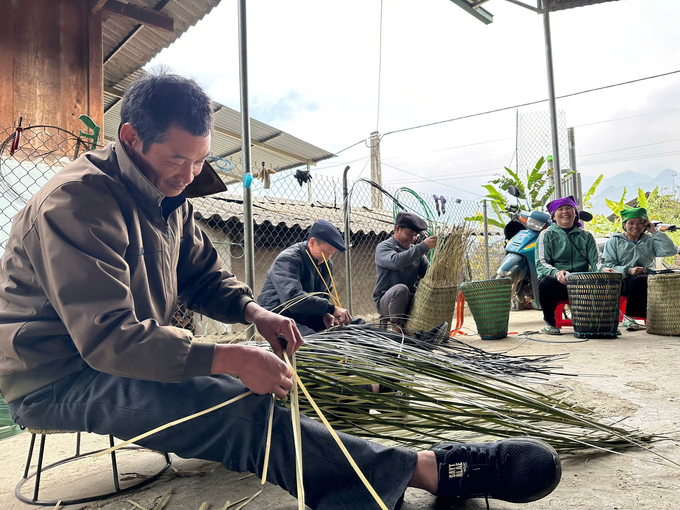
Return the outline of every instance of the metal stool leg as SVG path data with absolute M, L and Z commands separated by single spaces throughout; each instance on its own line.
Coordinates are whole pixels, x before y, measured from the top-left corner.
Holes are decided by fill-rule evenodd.
M 81 438 L 81 433 L 77 431 L 76 446 L 75 457 L 79 457 L 80 456 Z
M 120 491 L 118 476 L 118 472 L 116 458 L 116 454 L 114 450 L 111 454 L 112 467 L 114 482 L 116 492 Z M 109 441 L 112 448 L 114 445 L 114 439 L 112 435 L 109 435 Z
M 39 487 L 42 468 L 44 450 L 46 435 L 41 433 L 41 440 L 40 444 L 38 461 L 36 475 L 35 486 L 34 490 L 33 501 L 37 501 L 38 499 Z
M 25 480 L 28 476 L 28 474 L 33 451 L 34 447 L 36 434 L 32 434 L 31 436 L 31 440 L 27 459 L 23 477 Z

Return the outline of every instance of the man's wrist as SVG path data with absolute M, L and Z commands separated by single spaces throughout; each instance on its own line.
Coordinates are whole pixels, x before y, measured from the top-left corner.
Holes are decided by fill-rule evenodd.
M 260 306 L 255 301 L 251 301 L 247 303 L 244 309 L 244 317 L 245 321 L 252 324 L 256 322 L 266 311 L 265 309 Z

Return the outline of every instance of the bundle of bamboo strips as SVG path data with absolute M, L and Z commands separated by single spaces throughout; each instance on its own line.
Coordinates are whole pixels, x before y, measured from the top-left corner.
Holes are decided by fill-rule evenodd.
M 616 424 L 598 421 L 592 410 L 569 403 L 562 395 L 543 393 L 508 375 L 512 368 L 499 372 L 497 362 L 468 349 L 460 358 L 447 352 L 427 351 L 414 345 L 396 344 L 389 334 L 379 329 L 349 326 L 306 337 L 306 343 L 296 354 L 299 375 L 313 398 L 336 430 L 388 444 L 423 448 L 443 440 L 476 441 L 527 435 L 545 440 L 561 452 L 590 448 L 617 450 L 643 445 L 654 437 Z M 366 385 L 381 384 L 387 391 L 379 393 L 368 392 Z M 312 410 L 301 400 L 300 411 L 306 413 Z M 515 372 L 527 371 L 524 367 Z

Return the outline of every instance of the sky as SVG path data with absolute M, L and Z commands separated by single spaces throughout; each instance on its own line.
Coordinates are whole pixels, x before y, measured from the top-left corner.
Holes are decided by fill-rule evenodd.
M 448 0 L 345 0 L 258 0 L 247 3 L 250 116 L 333 153 L 339 157 L 319 163 L 312 171 L 338 177 L 347 163 L 351 166 L 350 178 L 370 177 L 369 149 L 363 141 L 374 131 L 380 131 L 383 183 L 388 186 L 406 186 L 421 192 L 437 192 L 466 200 L 477 199 L 486 192 L 480 187 L 508 166 L 515 168 L 516 128 L 518 120 L 539 142 L 548 136 L 529 123 L 548 110 L 548 102 L 416 129 L 410 128 L 540 100 L 548 98 L 543 17 L 503 0 L 489 0 L 483 7 L 494 15 L 494 22 L 486 26 Z M 623 0 L 550 13 L 555 87 L 558 96 L 680 70 L 680 3 L 676 0 Z M 601 174 L 608 178 L 629 170 L 653 177 L 668 168 L 680 171 L 680 73 L 557 100 L 557 109 L 564 112 L 567 127 L 574 127 L 578 168 L 586 185 Z M 237 1 L 224 0 L 207 16 L 146 66 L 166 65 L 177 73 L 194 78 L 216 101 L 240 111 Z M 543 149 L 522 144 L 522 154 L 532 154 Z

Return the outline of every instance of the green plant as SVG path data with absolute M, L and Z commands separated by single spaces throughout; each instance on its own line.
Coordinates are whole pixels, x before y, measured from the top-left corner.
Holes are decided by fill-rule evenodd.
M 533 169 L 527 172 L 527 179 L 525 183 L 518 173 L 506 167 L 504 169 L 507 175 L 500 175 L 484 186 L 488 193 L 486 196 L 497 218 L 488 218 L 488 223 L 499 228 L 503 228 L 505 224 L 504 212 L 509 200 L 514 200 L 512 196 L 506 195 L 510 186 L 515 186 L 520 192 L 519 200 L 523 201 L 522 208 L 529 211 L 542 208 L 548 200 L 554 191 L 554 187 L 548 185 L 548 178 L 553 174 L 553 169 L 548 169 L 545 173 L 542 169 L 546 159 L 542 156 L 537 162 Z M 483 222 L 483 215 L 478 212 L 473 216 L 466 218 L 467 221 L 476 221 Z

